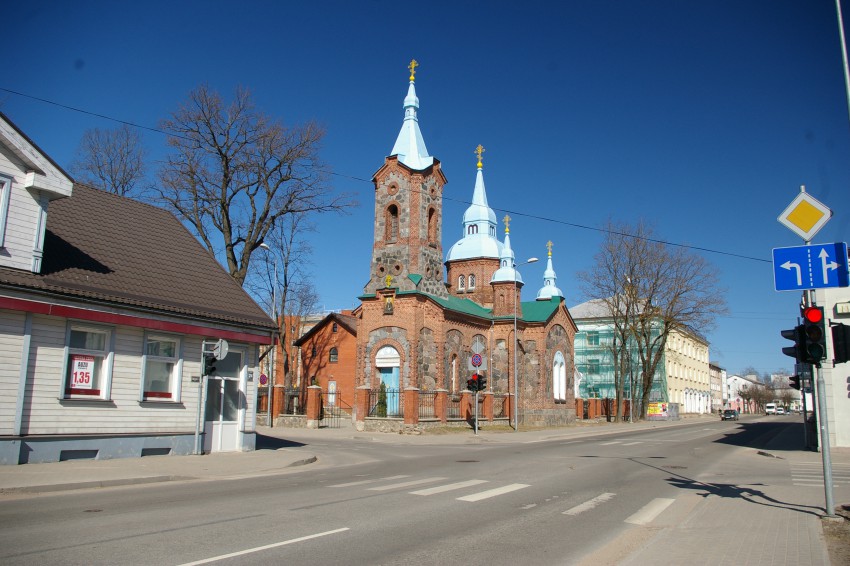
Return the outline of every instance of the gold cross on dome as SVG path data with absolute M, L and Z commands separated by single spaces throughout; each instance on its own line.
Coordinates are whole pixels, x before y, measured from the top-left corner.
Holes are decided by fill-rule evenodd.
M 481 145 L 479 144 L 476 149 L 474 153 L 476 153 L 478 157 L 478 161 L 477 166 L 478 168 L 482 168 L 483 164 L 482 163 L 482 155 L 485 151 L 485 148 Z
M 553 242 L 551 240 L 547 242 L 548 256 L 551 257 L 552 253 Z
M 509 215 L 505 215 L 505 216 L 503 219 L 503 220 L 505 224 L 505 232 L 508 233 L 509 233 L 509 224 L 511 220 L 510 216 Z
M 410 77 L 409 79 L 411 82 L 415 80 L 415 68 L 420 65 L 419 64 L 414 58 L 407 67 L 410 71 Z

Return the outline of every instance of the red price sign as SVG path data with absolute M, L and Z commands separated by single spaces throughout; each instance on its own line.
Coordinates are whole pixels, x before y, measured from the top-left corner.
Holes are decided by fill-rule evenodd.
M 93 389 L 93 378 L 95 358 L 92 356 L 72 356 L 72 366 L 71 387 L 75 389 Z

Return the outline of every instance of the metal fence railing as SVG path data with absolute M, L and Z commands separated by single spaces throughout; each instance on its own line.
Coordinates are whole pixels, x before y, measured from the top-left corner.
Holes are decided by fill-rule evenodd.
M 508 418 L 509 416 L 506 410 L 506 400 L 508 397 L 508 395 L 503 393 L 495 393 L 493 396 L 493 404 L 492 408 L 493 412 L 493 418 Z
M 403 417 L 404 404 L 403 406 L 404 397 L 399 389 L 385 389 L 385 394 L 382 399 L 381 389 L 369 391 L 369 417 L 394 418 Z
M 295 388 L 287 388 L 283 390 L 284 392 L 284 403 L 281 415 L 306 415 L 306 405 L 303 399 L 302 390 Z
M 447 420 L 457 419 L 461 419 L 461 400 L 462 398 L 460 394 L 451 394 L 447 396 L 446 409 L 446 416 Z
M 431 419 L 436 418 L 435 404 L 436 392 L 432 391 L 421 391 L 419 394 L 419 419 Z

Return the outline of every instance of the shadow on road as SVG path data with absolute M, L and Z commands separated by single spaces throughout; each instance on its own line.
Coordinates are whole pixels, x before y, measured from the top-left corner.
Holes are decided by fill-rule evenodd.
M 715 441 L 719 443 L 777 452 L 790 451 L 800 451 L 805 450 L 804 428 L 802 422 L 786 422 L 782 423 L 770 422 L 756 422 L 752 423 L 739 423 L 722 438 Z
M 256 437 L 256 450 L 276 450 L 282 448 L 293 448 L 302 447 L 307 445 L 303 443 L 261 434 L 258 433 Z

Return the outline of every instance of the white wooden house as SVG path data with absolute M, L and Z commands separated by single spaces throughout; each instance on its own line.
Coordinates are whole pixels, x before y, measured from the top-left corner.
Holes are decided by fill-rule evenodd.
M 255 447 L 255 402 L 260 348 L 273 342 L 275 324 L 172 214 L 162 209 L 76 183 L 5 116 L 0 113 L 0 463 L 13 464 L 89 458 L 139 457 L 144 455 L 249 450 Z M 204 377 L 203 358 L 222 339 L 229 345 L 229 353 L 215 363 L 215 371 Z

